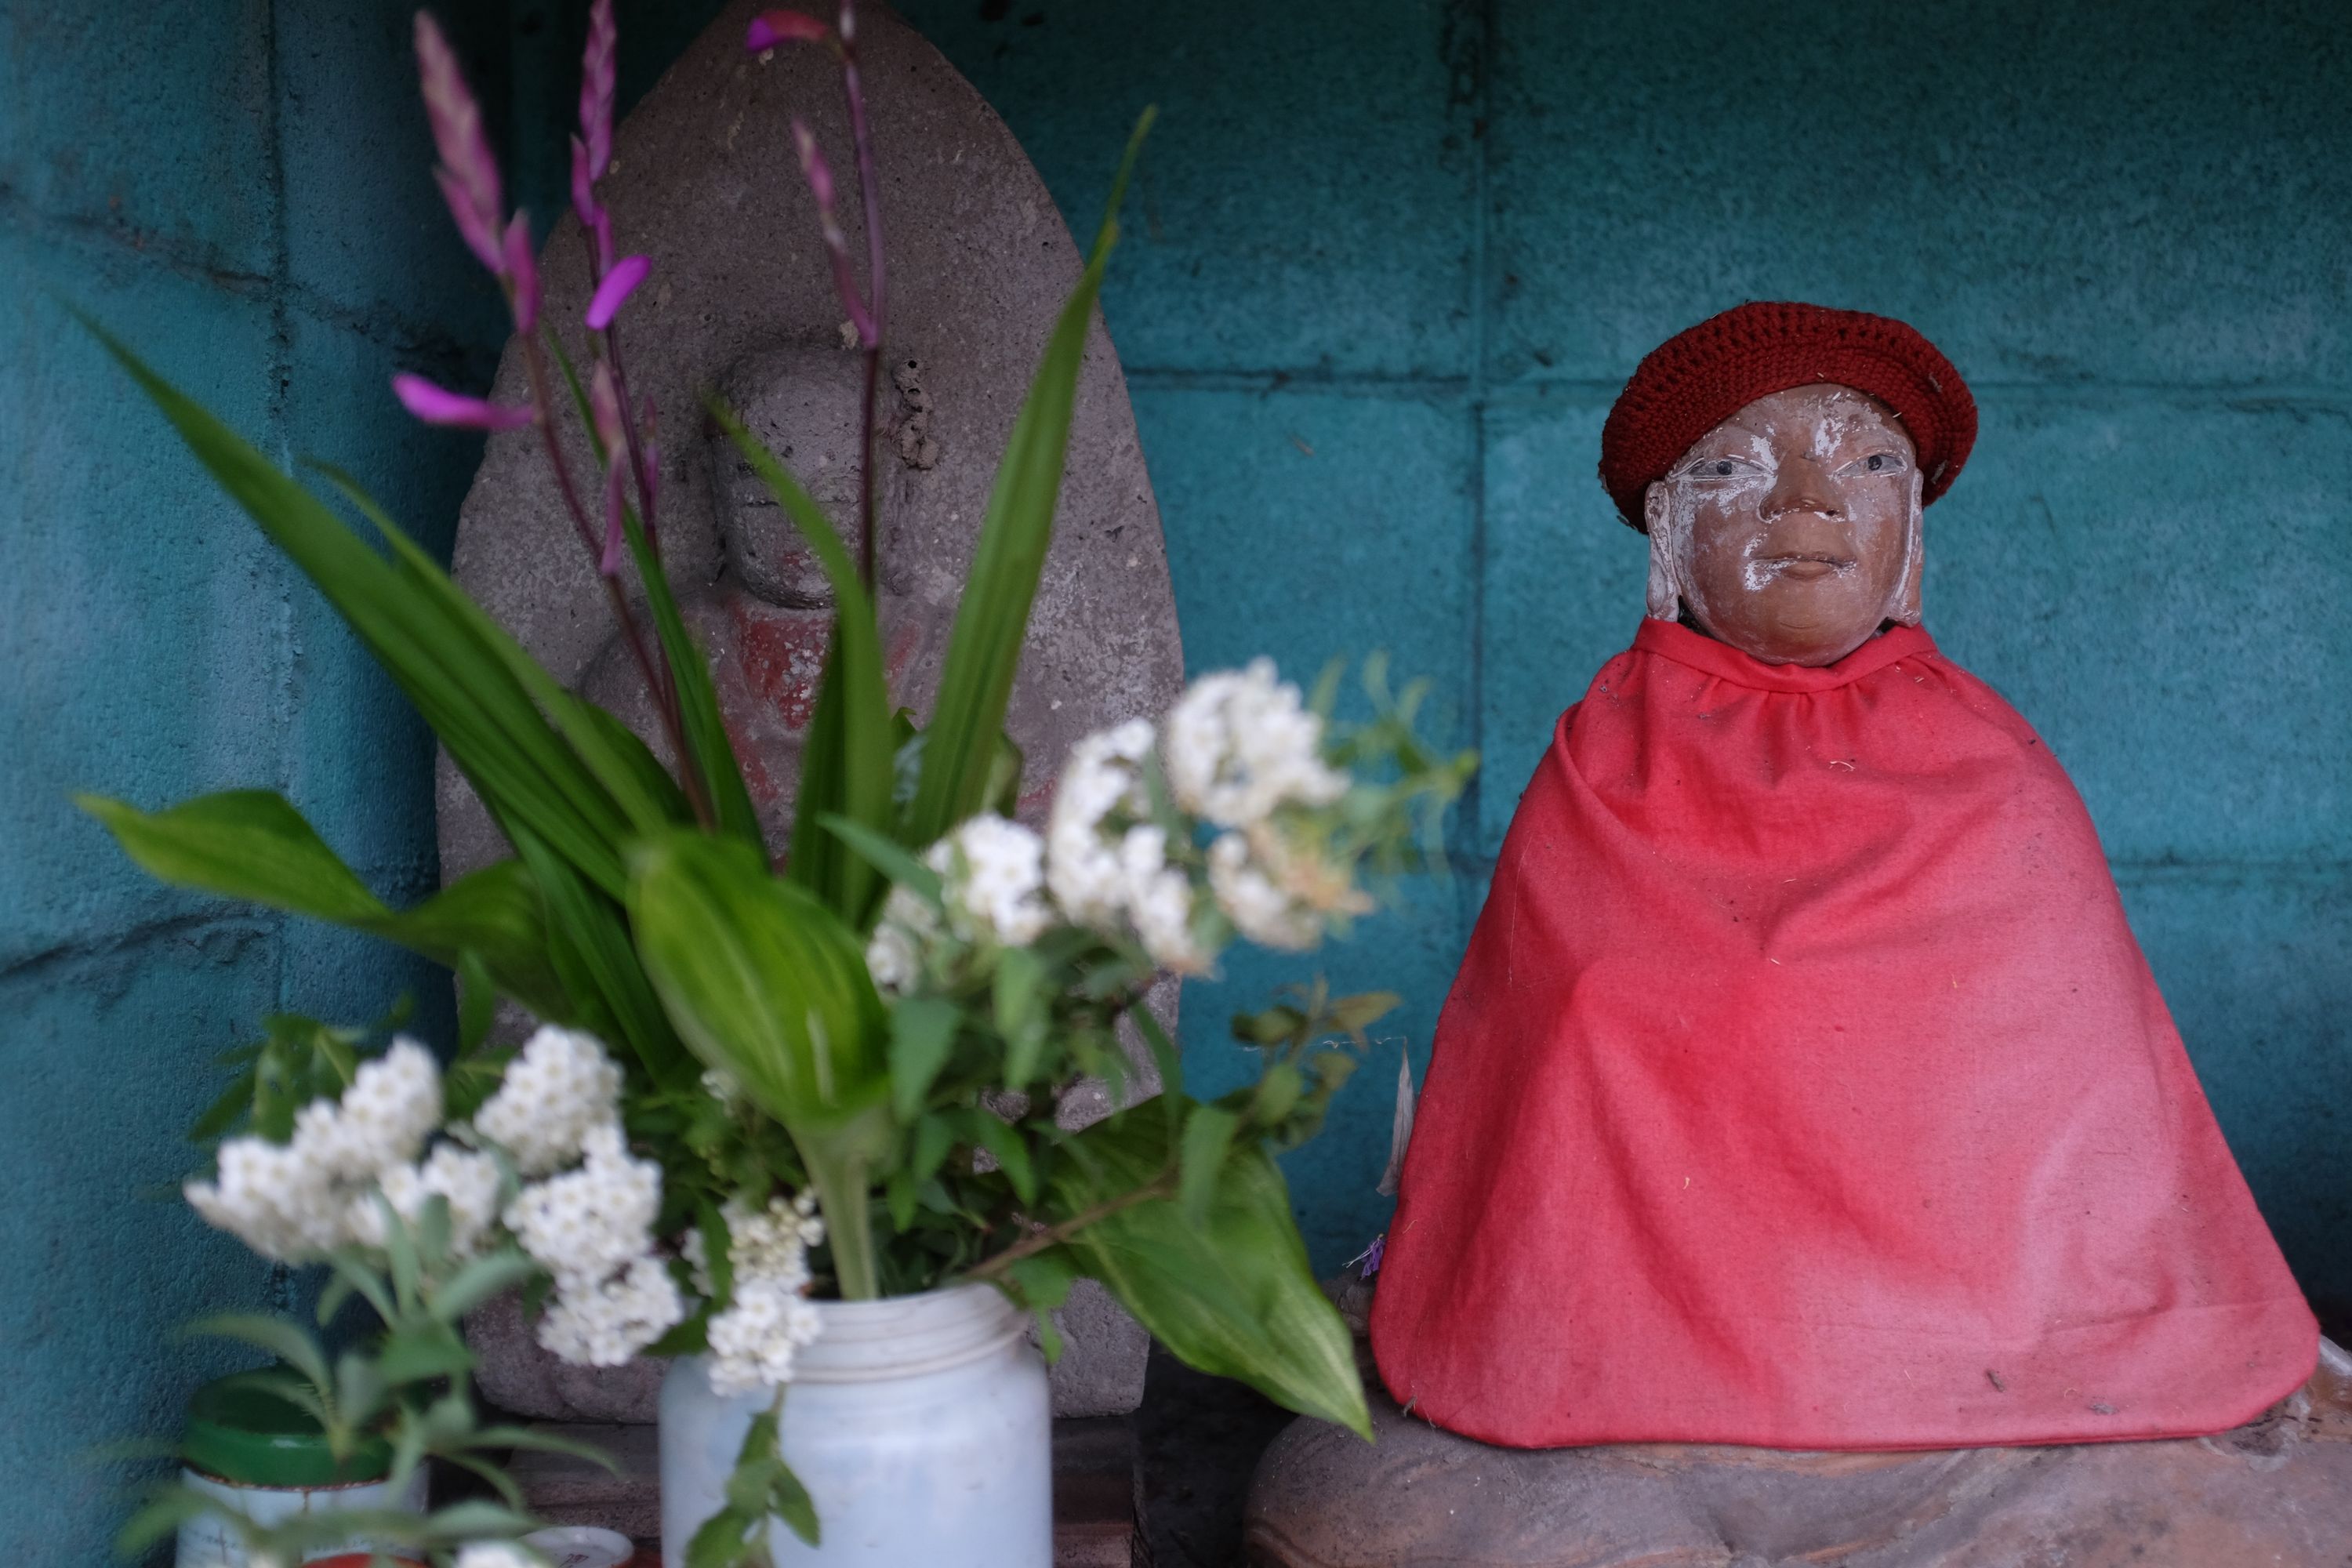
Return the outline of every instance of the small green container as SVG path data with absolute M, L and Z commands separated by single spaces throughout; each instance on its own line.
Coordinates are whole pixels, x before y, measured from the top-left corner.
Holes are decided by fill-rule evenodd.
M 231 1377 L 203 1384 L 192 1397 L 181 1451 L 184 1463 L 199 1473 L 237 1484 L 275 1489 L 306 1489 L 383 1480 L 391 1472 L 393 1454 L 389 1441 L 375 1435 L 363 1439 L 341 1466 L 336 1463 L 322 1428 L 309 1413 L 266 1390 Z
M 230 1378 L 205 1384 L 193 1396 L 181 1448 L 184 1485 L 215 1501 L 221 1510 L 268 1526 L 308 1513 L 390 1510 L 422 1514 L 426 1501 L 426 1474 L 420 1466 L 395 1497 L 389 1481 L 393 1458 L 390 1444 L 380 1436 L 364 1440 L 339 1466 L 330 1449 L 322 1428 L 308 1413 L 267 1390 Z M 174 1568 L 248 1568 L 240 1536 L 228 1521 L 210 1512 L 184 1521 L 179 1531 Z M 378 1542 L 359 1537 L 305 1554 L 308 1561 L 372 1548 Z

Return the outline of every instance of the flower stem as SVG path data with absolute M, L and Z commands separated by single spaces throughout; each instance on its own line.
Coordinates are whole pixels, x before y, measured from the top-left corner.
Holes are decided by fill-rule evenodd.
M 844 26 L 840 57 L 843 83 L 855 150 L 868 263 L 866 302 L 872 333 L 865 346 L 865 379 L 860 469 L 860 568 L 862 583 L 870 599 L 876 588 L 877 491 L 875 474 L 875 443 L 878 412 L 879 374 L 887 317 L 885 255 L 878 188 L 872 140 L 854 42 L 854 26 Z M 851 19 L 855 3 L 844 5 L 844 20 Z
M 1144 1203 L 1174 1195 L 1179 1179 L 1178 1168 L 1172 1163 L 1157 1177 L 1143 1185 L 1101 1202 L 1068 1218 L 1033 1232 L 1007 1248 L 974 1266 L 965 1276 L 967 1279 L 992 1281 L 1007 1272 L 1013 1264 L 1062 1244 L 1094 1224 Z
M 647 644 L 617 580 L 598 571 L 597 575 L 605 589 L 612 612 L 639 668 L 677 762 L 680 781 L 699 824 L 708 829 L 716 822 L 695 761 L 686 743 L 676 706 L 673 678 L 665 655 L 657 658 Z M 601 560 L 602 544 L 581 502 L 556 435 L 551 397 L 545 363 L 534 336 L 520 333 L 543 447 L 565 505 L 593 563 Z

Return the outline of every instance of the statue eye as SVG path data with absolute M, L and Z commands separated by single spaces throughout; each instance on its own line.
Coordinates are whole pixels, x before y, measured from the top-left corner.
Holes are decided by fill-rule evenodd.
M 1866 460 L 1867 470 L 1871 472 L 1880 472 L 1886 466 L 1887 458 L 1885 454 L 1871 454 Z
M 1847 465 L 1840 473 L 1843 476 L 1859 476 L 1864 474 L 1889 474 L 1900 471 L 1903 465 L 1903 458 L 1899 453 L 1882 451 L 1872 453 Z
M 1684 471 L 1687 477 L 1703 479 L 1735 477 L 1761 471 L 1754 464 L 1736 457 L 1720 456 L 1699 459 Z

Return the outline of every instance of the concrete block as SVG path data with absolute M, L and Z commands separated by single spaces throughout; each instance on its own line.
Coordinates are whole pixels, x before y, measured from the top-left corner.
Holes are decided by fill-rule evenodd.
M 1784 5 L 1728 15 L 1706 0 L 1601 7 L 1501 0 L 1490 114 L 1489 376 L 1619 379 L 1669 333 L 1745 299 L 1799 298 L 1912 320 L 1974 381 L 2342 382 L 2352 370 L 2352 289 L 2333 222 L 2352 199 L 2337 83 L 2351 65 L 2336 5 L 2315 0 L 2216 13 L 2181 0 L 2129 7 L 2029 7 L 2000 0 L 1821 14 Z
M 308 0 L 274 8 L 281 131 L 278 149 L 286 212 L 286 280 L 357 331 L 427 353 L 440 364 L 411 367 L 439 375 L 456 354 L 503 338 L 508 316 L 499 289 L 460 240 L 432 177 L 435 153 L 418 89 L 412 30 L 415 7 L 404 0 Z M 508 116 L 509 15 L 499 6 L 442 6 L 434 12 L 461 58 L 507 177 L 509 202 L 522 202 Z M 562 208 L 561 190 L 544 196 L 533 214 L 542 230 Z M 562 80 L 567 108 L 577 94 L 577 46 Z M 532 130 L 562 153 L 567 125 Z M 473 367 L 485 385 L 492 365 L 486 361 Z
M 1475 845 L 1486 856 L 1495 854 L 1562 711 L 1582 696 L 1598 667 L 1630 645 L 1643 616 L 1647 555 L 1646 541 L 1622 523 L 1594 476 L 1601 426 L 1612 394 L 1549 385 L 1510 404 L 1490 408 L 1484 416 L 1484 488 L 1486 520 L 1479 656 L 1480 737 L 1486 761 L 1476 796 Z
M 0 193 L 36 215 L 78 229 L 122 254 L 151 253 L 198 275 L 257 285 L 273 265 L 277 208 L 272 167 L 271 5 L 266 0 L 181 0 L 133 8 L 27 2 L 0 11 L 7 69 L 0 99 Z
M 2352 404 L 2082 392 L 2061 399 L 2004 391 L 1987 394 L 1978 455 L 1949 496 L 1927 513 L 1927 625 L 1947 652 L 2001 691 L 2047 739 L 2083 792 L 2110 857 L 2119 861 L 2352 858 L 2352 800 L 2342 763 L 2352 752 L 2352 711 L 2341 699 L 2347 645 L 2329 606 L 2352 599 L 2352 565 L 2341 547 L 2346 511 L 2336 475 L 2352 460 Z
M 9 629 L 13 673 L 0 708 L 0 752 L 9 758 L 9 786 L 0 797 L 0 838 L 11 846 L 0 924 L 0 962 L 13 961 L 200 907 L 148 879 L 68 798 L 76 790 L 117 795 L 152 809 L 205 791 L 278 780 L 287 569 L 95 341 L 32 286 L 0 318 L 0 422 L 12 435 L 0 447 L 0 489 L 16 508 L 0 616 Z M 232 426 L 268 448 L 271 340 L 267 306 L 80 241 L 39 243 L 19 229 L 0 228 L 0 273 L 49 287 L 85 308 Z
M 898 10 L 977 85 L 1033 156 L 1074 233 L 1091 235 L 1134 117 L 1149 103 L 1160 109 L 1131 197 L 1104 308 L 1127 364 L 1138 369 L 1466 375 L 1474 348 L 1475 7 L 1430 0 L 1371 6 L 1319 1 L 1270 15 L 1234 0 L 1202 5 L 975 5 L 971 0 L 914 0 Z
M 98 1460 L 103 1448 L 175 1437 L 188 1394 L 201 1380 L 253 1363 L 249 1350 L 176 1337 L 187 1322 L 212 1312 L 270 1306 L 270 1267 L 201 1221 L 179 1196 L 179 1184 L 201 1161 L 180 1135 L 225 1082 L 212 1058 L 247 1038 L 274 1000 L 276 952 L 268 923 L 191 922 L 119 947 L 17 965 L 0 976 L 9 1089 L 0 1097 L 0 1146 L 8 1155 L 0 1237 L 16 1281 L 0 1315 L 0 1355 L 14 1369 L 0 1429 L 0 1469 L 11 1478 L 0 1516 L 0 1556 L 26 1563 L 108 1562 L 131 1488 L 161 1477 L 155 1461 Z

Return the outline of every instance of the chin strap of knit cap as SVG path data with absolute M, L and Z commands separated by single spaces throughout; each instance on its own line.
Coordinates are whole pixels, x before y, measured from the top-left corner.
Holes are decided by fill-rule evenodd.
M 1943 495 L 1964 465 L 1976 436 L 1977 410 L 1971 395 L 1951 363 L 1913 327 L 1886 317 L 1794 302 L 1750 302 L 1710 318 L 1665 342 L 1643 360 L 1610 412 L 1602 434 L 1600 477 L 1627 523 L 1643 531 L 1643 492 L 1705 434 L 1757 399 L 1797 386 L 1822 383 L 1845 385 L 1873 395 L 1893 408 L 1913 442 L 1927 503 Z

